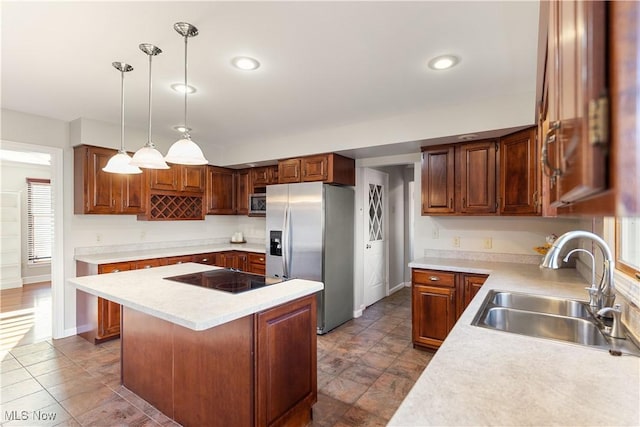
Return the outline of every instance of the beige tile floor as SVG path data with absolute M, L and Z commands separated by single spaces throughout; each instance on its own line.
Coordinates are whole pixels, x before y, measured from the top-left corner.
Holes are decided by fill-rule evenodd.
M 56 425 L 85 426 L 110 426 L 117 425 L 138 426 L 177 425 L 144 400 L 120 385 L 120 342 L 116 340 L 95 346 L 81 338 L 75 336 L 59 340 L 48 340 L 2 351 L 0 382 L 0 425 L 5 426 L 21 425 L 32 426 Z M 318 337 L 318 401 L 314 407 L 313 426 L 384 426 L 432 357 L 431 353 L 413 349 L 410 340 L 411 331 L 410 314 L 410 291 L 406 288 L 368 308 L 362 317 L 354 319 L 325 335 Z

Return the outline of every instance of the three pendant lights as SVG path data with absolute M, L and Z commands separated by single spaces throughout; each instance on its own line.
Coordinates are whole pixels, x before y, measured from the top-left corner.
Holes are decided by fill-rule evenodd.
M 148 130 L 148 138 L 146 144 L 136 152 L 132 159 L 126 152 L 124 146 L 124 73 L 134 70 L 131 65 L 120 62 L 113 62 L 112 66 L 121 72 L 121 143 L 119 152 L 111 158 L 103 169 L 106 172 L 125 174 L 143 173 L 140 168 L 155 169 L 169 169 L 168 163 L 188 165 L 203 165 L 208 163 L 201 150 L 197 144 L 191 140 L 187 123 L 187 100 L 188 90 L 184 91 L 184 132 L 181 139 L 173 144 L 165 157 L 157 150 L 151 138 L 152 72 L 152 58 L 163 51 L 159 48 L 151 44 L 143 43 L 138 46 L 149 57 Z M 188 23 L 180 22 L 174 24 L 174 28 L 184 39 L 185 46 L 184 53 L 184 87 L 188 89 L 187 80 L 187 50 L 188 38 L 196 36 L 198 32 L 196 27 Z

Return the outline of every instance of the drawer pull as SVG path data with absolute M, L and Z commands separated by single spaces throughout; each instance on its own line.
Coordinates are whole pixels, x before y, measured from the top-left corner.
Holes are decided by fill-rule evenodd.
M 180 261 L 177 261 L 176 264 L 181 264 L 184 262 Z
M 260 258 L 260 261 L 264 262 L 264 258 Z
M 204 258 L 200 261 L 204 262 L 208 262 L 210 260 L 208 258 Z
M 110 272 L 112 273 L 116 273 L 121 271 L 119 269 L 115 269 Z
M 441 280 L 438 278 L 440 277 L 435 276 L 431 276 L 430 275 L 429 280 L 433 282 Z
M 147 269 L 151 268 L 153 266 L 149 265 L 145 265 L 144 268 Z

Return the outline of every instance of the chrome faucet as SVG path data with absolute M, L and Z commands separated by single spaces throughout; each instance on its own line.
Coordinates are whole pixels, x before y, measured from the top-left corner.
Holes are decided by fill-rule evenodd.
M 614 259 L 612 253 L 607 244 L 602 238 L 591 232 L 579 230 L 570 231 L 562 235 L 554 242 L 544 258 L 541 267 L 555 269 L 560 268 L 560 254 L 564 246 L 571 240 L 578 238 L 585 238 L 593 240 L 598 246 L 602 252 L 604 257 L 604 268 L 603 275 L 597 290 L 596 301 L 598 310 L 608 307 L 612 307 L 615 299 L 614 276 Z

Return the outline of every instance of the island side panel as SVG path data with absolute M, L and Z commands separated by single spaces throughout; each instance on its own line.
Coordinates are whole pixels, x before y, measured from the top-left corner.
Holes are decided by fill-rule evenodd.
M 256 426 L 275 426 L 286 425 L 290 426 L 305 425 L 310 421 L 312 405 L 317 401 L 317 343 L 316 328 L 317 324 L 316 295 L 311 295 L 256 314 Z
M 127 307 L 123 307 L 122 317 L 123 325 L 121 336 L 121 372 L 123 385 L 150 403 L 170 418 L 174 418 L 173 357 L 173 331 L 175 327 L 173 323 L 148 315 Z
M 175 421 L 186 426 L 204 426 L 208 425 L 231 426 L 254 426 L 253 413 L 254 385 L 253 380 L 253 314 L 203 331 L 197 331 L 174 325 L 174 393 Z

